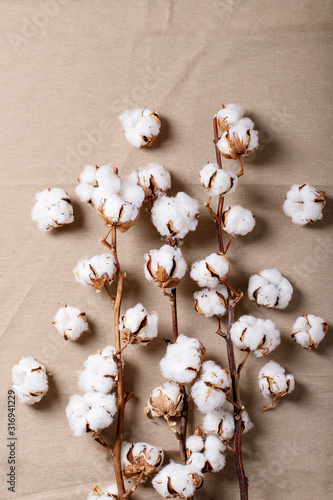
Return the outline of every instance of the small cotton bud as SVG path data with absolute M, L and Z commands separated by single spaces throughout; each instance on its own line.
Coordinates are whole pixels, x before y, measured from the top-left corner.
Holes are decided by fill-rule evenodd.
M 96 291 L 100 291 L 104 288 L 105 284 L 110 284 L 115 276 L 116 270 L 116 261 L 110 254 L 106 254 L 97 255 L 91 258 L 86 257 L 78 261 L 76 266 L 73 271 L 75 276 L 76 281 L 85 286 L 90 285 L 94 287 Z
M 144 270 L 146 279 L 154 283 L 162 288 L 173 288 L 178 285 L 184 276 L 186 271 L 186 263 L 179 248 L 174 248 L 168 245 L 164 245 L 158 250 L 151 250 L 145 257 L 146 264 Z
M 286 372 L 284 368 L 274 361 L 270 361 L 260 369 L 258 380 L 259 384 L 259 388 L 262 393 L 265 397 L 275 397 L 280 398 L 294 390 L 295 384 L 294 376 Z
M 176 342 L 169 344 L 165 355 L 160 362 L 161 371 L 163 376 L 169 380 L 183 384 L 191 384 L 198 377 L 205 353 L 206 349 L 205 348 L 198 339 L 193 338 L 183 335 L 179 335 Z
M 151 146 L 156 138 L 159 134 L 161 125 L 161 121 L 157 113 L 148 108 L 141 109 L 138 108 L 130 110 L 124 111 L 118 118 L 122 126 L 127 141 L 136 148 L 140 148 L 142 146 Z
M 250 210 L 249 210 L 237 205 L 233 206 L 228 206 L 222 215 L 222 221 L 224 225 L 223 230 L 233 237 L 239 236 L 243 236 L 247 234 L 253 230 L 255 226 L 255 217 Z
M 77 395 L 72 395 L 66 408 L 66 413 L 69 424 L 75 436 L 82 436 L 86 433 L 92 431 L 97 432 L 110 426 L 117 409 L 116 398 L 114 394 L 105 394 L 98 392 L 87 392 L 83 396 Z
M 39 229 L 46 232 L 61 227 L 74 221 L 73 208 L 70 197 L 66 191 L 60 188 L 54 188 L 52 189 L 46 189 L 40 192 L 35 195 L 36 202 L 32 210 L 31 215 L 33 221 L 36 222 Z
M 254 351 L 254 354 L 258 357 L 266 355 L 275 349 L 280 343 L 280 333 L 274 323 L 269 319 L 265 320 L 248 315 L 243 315 L 233 324 L 230 331 L 231 339 L 235 346 L 242 350 L 247 350 Z
M 96 500 L 97 498 L 100 500 L 119 500 L 117 484 L 116 483 L 112 483 L 112 484 L 103 488 L 101 486 L 97 485 L 89 495 L 87 499 L 88 500 Z
M 223 157 L 236 160 L 243 156 L 246 156 L 253 153 L 259 147 L 258 131 L 254 130 L 254 123 L 249 118 L 243 117 L 234 124 L 229 126 L 227 130 L 225 130 L 217 144 L 217 146 Z
M 236 175 L 231 172 L 219 168 L 218 164 L 207 163 L 201 170 L 199 175 L 202 186 L 206 188 L 211 196 L 225 196 L 226 194 L 230 194 L 235 191 L 238 183 L 238 179 Z
M 258 275 L 251 276 L 248 285 L 248 295 L 249 299 L 254 301 L 259 305 L 263 305 L 269 308 L 283 309 L 286 308 L 290 301 L 293 293 L 293 287 L 287 279 L 281 275 L 281 273 L 275 269 L 262 270 Z
M 289 217 L 293 223 L 302 226 L 322 219 L 324 210 L 326 203 L 324 191 L 318 191 L 313 187 L 307 184 L 299 185 L 294 184 L 289 190 L 283 206 L 284 213 Z
M 135 478 L 137 479 L 142 475 L 144 479 L 154 476 L 161 466 L 164 459 L 164 454 L 163 450 L 144 442 L 131 443 L 123 442 L 122 445 L 122 452 L 121 456 L 123 473 L 125 478 Z
M 166 170 L 164 166 L 155 163 L 151 163 L 146 167 L 140 168 L 134 171 L 129 175 L 128 180 L 137 184 L 143 188 L 145 195 L 145 201 L 153 200 L 158 192 L 166 194 L 171 187 L 171 178 L 170 173 Z
M 32 405 L 40 401 L 48 390 L 48 375 L 47 377 L 45 366 L 37 361 L 36 359 L 31 356 L 27 357 L 24 357 L 16 364 L 12 368 L 12 376 L 13 388 L 20 402 Z
M 327 322 L 320 317 L 309 314 L 304 313 L 303 316 L 298 317 L 294 324 L 292 328 L 291 338 L 296 342 L 305 348 L 311 350 L 317 348 L 319 343 L 322 341 L 328 329 Z
M 203 482 L 203 475 L 195 468 L 190 465 L 183 465 L 172 462 L 161 469 L 159 473 L 152 479 L 152 484 L 156 491 L 164 498 L 173 498 L 184 499 L 193 497 L 195 490 L 201 487 Z
M 190 275 L 193 280 L 197 282 L 198 286 L 202 287 L 206 287 L 213 288 L 218 286 L 223 280 L 226 276 L 229 271 L 229 262 L 225 256 L 219 253 L 212 253 L 204 259 L 196 262 L 192 264 L 191 271 Z
M 226 397 L 225 393 L 229 392 L 231 385 L 231 381 L 228 370 L 222 368 L 212 361 L 205 361 L 202 365 L 200 378 L 194 384 L 192 387 L 191 394 L 194 401 L 200 411 L 207 414 L 223 406 L 226 401 Z
M 175 197 L 169 197 L 162 194 L 155 199 L 151 212 L 152 222 L 160 234 L 165 237 L 172 239 L 183 239 L 189 231 L 193 231 L 197 228 L 199 213 L 199 206 L 198 202 L 183 192 L 179 192 Z
M 118 378 L 118 369 L 117 364 L 114 358 L 116 350 L 111 346 L 107 346 L 107 347 L 95 354 L 89 356 L 88 358 L 84 363 L 84 367 L 79 373 L 78 387 L 85 392 L 91 392 L 95 391 L 107 394 L 116 389 Z
M 215 315 L 220 317 L 226 313 L 227 309 L 227 303 L 228 291 L 225 285 L 220 285 L 214 288 L 205 288 L 197 292 L 195 292 L 193 296 L 195 300 L 195 309 L 199 314 L 203 315 L 208 318 Z
M 171 417 L 179 417 L 183 408 L 184 402 L 184 395 L 181 391 L 178 383 L 170 381 L 163 384 L 155 388 L 145 407 L 144 411 L 146 416 L 162 417 L 166 416 Z
M 56 328 L 60 334 L 66 340 L 77 340 L 83 333 L 89 329 L 87 317 L 85 313 L 80 311 L 77 307 L 67 306 L 67 304 L 64 308 L 60 308 L 56 314 L 53 323 Z
M 119 325 L 123 340 L 132 344 L 147 343 L 158 335 L 158 317 L 157 313 L 148 314 L 146 308 L 139 302 L 135 307 L 128 309 L 122 317 Z
M 233 104 L 229 104 L 227 105 L 223 105 L 216 115 L 219 127 L 222 132 L 225 132 L 228 128 L 236 123 L 244 116 L 244 112 L 242 106 Z
M 205 415 L 203 422 L 203 430 L 208 434 L 212 433 L 215 434 L 219 434 L 223 439 L 227 440 L 233 438 L 235 426 L 234 421 L 234 416 L 232 412 L 223 408 L 213 411 Z

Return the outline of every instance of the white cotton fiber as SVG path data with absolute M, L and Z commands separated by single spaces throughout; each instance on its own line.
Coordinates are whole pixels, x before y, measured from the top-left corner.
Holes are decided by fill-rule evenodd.
M 200 171 L 200 179 L 202 186 L 206 188 L 211 196 L 223 196 L 230 193 L 234 192 L 237 186 L 238 180 L 237 176 L 231 172 L 219 168 L 218 164 L 207 163 Z
M 258 357 L 266 355 L 275 349 L 280 343 L 280 333 L 274 323 L 269 319 L 266 320 L 249 315 L 242 315 L 232 326 L 230 332 L 231 338 L 235 346 L 242 350 L 247 350 L 254 351 L 254 354 Z
M 228 291 L 225 285 L 219 285 L 214 288 L 205 288 L 197 292 L 195 292 L 193 296 L 195 300 L 195 308 L 198 313 L 207 317 L 218 316 L 222 316 L 226 313 L 227 309 L 227 303 Z
M 235 428 L 233 412 L 222 408 L 211 412 L 205 415 L 203 422 L 203 430 L 207 433 L 219 434 L 223 439 L 230 439 L 233 437 Z
M 191 394 L 194 401 L 199 410 L 204 413 L 210 413 L 215 410 L 220 408 L 225 404 L 226 400 L 225 394 L 231 389 L 231 381 L 228 370 L 222 368 L 211 360 L 203 362 L 200 375 L 198 380 L 194 384 L 191 390 Z
M 302 226 L 322 219 L 324 209 L 326 204 L 325 195 L 326 193 L 322 191 L 318 191 L 313 187 L 307 184 L 299 185 L 294 184 L 287 193 L 287 196 L 283 206 L 284 213 L 289 217 L 293 223 Z
M 298 317 L 294 324 L 292 328 L 292 332 L 291 337 L 294 341 L 306 348 L 310 350 L 317 348 L 319 343 L 323 340 L 328 329 L 327 322 L 320 317 L 309 314 L 304 313 L 303 316 Z
M 156 112 L 148 108 L 141 109 L 137 108 L 135 109 L 124 111 L 118 118 L 122 126 L 126 138 L 129 143 L 135 147 L 139 148 L 146 145 L 151 146 L 156 137 L 159 135 L 161 124 L 160 118 Z
M 84 363 L 83 369 L 79 372 L 78 387 L 85 392 L 92 392 L 94 391 L 106 394 L 116 389 L 116 386 L 118 378 L 118 370 L 116 361 L 114 360 L 115 350 L 113 346 L 107 346 L 101 351 L 89 356 L 87 360 Z
M 274 269 L 260 271 L 259 275 L 254 275 L 250 277 L 248 288 L 248 296 L 250 300 L 256 301 L 258 305 L 263 305 L 269 308 L 283 309 L 286 308 L 290 301 L 293 293 L 293 288 L 289 281 L 284 277 L 281 274 L 278 270 Z
M 145 196 L 145 200 L 152 200 L 156 195 L 159 192 L 166 194 L 171 187 L 171 176 L 164 166 L 156 163 L 149 163 L 147 167 L 142 167 L 133 171 L 128 177 L 128 181 L 132 183 L 137 184 L 144 190 Z
M 77 395 L 71 396 L 69 403 L 66 409 L 66 413 L 69 424 L 75 436 L 81 436 L 90 431 L 98 432 L 98 431 L 108 427 L 112 422 L 117 409 L 116 398 L 114 394 L 105 394 L 98 392 L 87 392 L 83 396 Z
M 144 268 L 145 276 L 147 280 L 152 282 L 163 288 L 172 288 L 178 285 L 185 274 L 187 266 L 180 249 L 172 247 L 169 245 L 164 245 L 158 250 L 150 250 L 148 254 L 145 254 L 145 258 L 146 264 Z
M 110 284 L 112 281 L 116 272 L 116 262 L 113 256 L 106 253 L 105 254 L 97 255 L 91 258 L 86 257 L 78 261 L 76 266 L 73 271 L 75 276 L 76 281 L 85 286 L 90 285 L 99 290 L 103 288 L 105 284 Z
M 104 500 L 119 500 L 117 484 L 116 483 L 112 483 L 112 484 L 103 488 L 98 485 L 94 488 L 94 489 L 89 495 L 87 499 L 88 500 L 97 500 L 95 499 Z
M 179 335 L 176 342 L 168 345 L 166 355 L 160 360 L 160 366 L 162 374 L 166 379 L 183 384 L 190 384 L 196 379 L 199 373 L 205 352 L 205 349 L 199 340 L 194 338 L 183 335 Z
M 125 478 L 139 478 L 142 473 L 144 479 L 153 476 L 160 468 L 164 459 L 164 454 L 163 449 L 149 444 L 145 442 L 138 442 L 134 443 L 124 442 L 122 444 L 121 460 L 123 473 Z
M 53 323 L 56 328 L 60 334 L 66 340 L 77 340 L 83 333 L 89 329 L 86 313 L 81 312 L 79 308 L 66 305 L 64 308 L 60 308 L 56 314 Z
M 244 117 L 235 123 L 229 126 L 227 130 L 225 130 L 217 144 L 217 146 L 221 153 L 226 158 L 236 160 L 242 156 L 246 156 L 254 152 L 257 148 L 259 146 L 258 131 L 254 130 L 254 123 L 248 118 Z
M 180 416 L 184 403 L 184 394 L 181 392 L 179 384 L 175 382 L 169 381 L 155 388 L 145 407 L 145 412 L 146 416 L 150 415 L 156 417 L 167 416 L 172 417 L 176 417 Z
M 48 390 L 48 378 L 46 372 L 45 366 L 37 361 L 36 359 L 31 356 L 27 357 L 24 357 L 16 364 L 12 368 L 12 376 L 13 388 L 20 402 L 32 405 L 40 401 Z
M 159 473 L 152 479 L 152 484 L 156 491 L 164 498 L 180 498 L 184 499 L 192 497 L 194 494 L 196 489 L 201 486 L 203 479 L 203 475 L 196 470 L 193 466 L 178 464 L 172 462 L 161 469 Z
M 144 306 L 140 302 L 132 308 L 128 309 L 121 319 L 120 324 L 120 330 L 122 333 L 123 340 L 128 341 L 134 344 L 142 342 L 147 343 L 158 335 L 158 315 L 154 312 L 149 314 Z
M 193 280 L 197 282 L 198 286 L 203 287 L 207 287 L 212 288 L 217 287 L 226 276 L 229 271 L 229 267 L 230 267 L 228 259 L 223 255 L 219 253 L 212 253 L 204 259 L 196 262 L 192 264 L 191 271 L 190 275 Z
M 271 361 L 262 367 L 259 373 L 258 381 L 260 390 L 265 397 L 277 396 L 281 397 L 286 394 L 292 392 L 295 386 L 295 381 L 293 375 L 287 373 L 283 367 L 274 361 Z
M 255 217 L 250 210 L 249 210 L 237 205 L 233 206 L 228 206 L 223 213 L 222 218 L 224 226 L 223 228 L 230 236 L 235 237 L 240 235 L 243 236 L 247 234 L 253 230 L 255 226 Z
M 219 127 L 222 132 L 226 131 L 231 126 L 238 122 L 244 115 L 244 112 L 242 106 L 233 104 L 229 104 L 227 105 L 223 105 L 222 109 L 220 109 L 216 115 L 218 122 Z
M 46 232 L 56 228 L 59 228 L 74 221 L 73 208 L 70 197 L 66 191 L 60 188 L 54 188 L 52 189 L 45 189 L 44 191 L 40 192 L 35 195 L 36 202 L 32 210 L 31 215 L 33 221 L 36 222 L 39 229 Z

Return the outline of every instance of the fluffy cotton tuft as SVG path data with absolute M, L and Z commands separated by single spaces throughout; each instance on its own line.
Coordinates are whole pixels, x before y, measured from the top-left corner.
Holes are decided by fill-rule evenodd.
M 120 330 L 122 333 L 122 339 L 132 344 L 147 343 L 158 335 L 158 316 L 156 312 L 149 314 L 144 306 L 139 302 L 135 307 L 128 309 L 122 317 L 120 321 Z
M 211 289 L 209 288 L 205 288 L 197 292 L 195 292 L 193 296 L 195 300 L 195 309 L 199 314 L 203 315 L 208 318 L 215 315 L 220 317 L 226 313 L 227 309 L 227 303 L 228 291 L 225 285 L 220 285 L 216 287 Z
M 107 394 L 116 389 L 118 374 L 117 364 L 114 359 L 115 351 L 114 347 L 110 346 L 106 346 L 102 351 L 98 351 L 96 354 L 90 355 L 84 363 L 84 366 L 81 372 L 79 372 L 79 376 L 78 385 L 81 390 L 85 392 L 92 392 L 94 391 Z
M 191 465 L 183 465 L 172 462 L 165 467 L 152 479 L 152 484 L 156 491 L 164 498 L 175 498 L 184 499 L 192 497 L 197 489 L 201 487 L 203 480 L 203 475 Z
M 160 469 L 164 459 L 164 454 L 163 449 L 156 447 L 144 442 L 131 443 L 123 442 L 122 445 L 122 452 L 121 456 L 123 473 L 125 478 L 134 478 L 138 479 L 141 474 L 144 479 L 151 477 Z
M 122 126 L 127 141 L 136 148 L 140 148 L 142 146 L 151 146 L 156 138 L 159 134 L 161 125 L 161 121 L 157 113 L 148 108 L 141 109 L 138 108 L 124 111 L 118 118 Z
M 66 191 L 60 188 L 55 188 L 51 189 L 46 189 L 40 192 L 36 193 L 35 197 L 36 201 L 31 213 L 32 220 L 37 223 L 39 229 L 46 232 L 56 228 L 59 228 L 74 221 L 73 208 L 70 197 Z
M 20 402 L 32 405 L 40 401 L 48 390 L 48 375 L 47 377 L 45 366 L 37 361 L 34 357 L 28 356 L 30 357 L 24 357 L 16 364 L 12 368 L 12 376 L 13 388 Z
M 258 275 L 251 276 L 248 285 L 248 295 L 249 299 L 254 301 L 259 305 L 263 305 L 269 308 L 283 309 L 286 308 L 290 301 L 293 293 L 293 287 L 287 279 L 281 275 L 281 273 L 275 269 L 262 270 Z
M 190 452 L 194 453 L 198 453 L 203 451 L 205 447 L 205 444 L 203 438 L 199 435 L 194 435 L 196 434 L 189 436 L 186 441 L 186 447 Z
M 213 411 L 205 415 L 203 422 L 203 430 L 208 434 L 216 434 L 220 435 L 223 439 L 227 440 L 233 438 L 235 428 L 233 412 L 228 410 L 222 407 L 221 409 Z
M 119 500 L 117 484 L 116 483 L 112 483 L 112 484 L 103 488 L 98 485 L 97 485 L 89 495 L 87 499 L 88 500 L 96 500 L 97 497 L 100 500 Z
M 200 179 L 202 186 L 206 188 L 211 196 L 224 196 L 233 192 L 234 192 L 237 186 L 238 180 L 237 176 L 231 172 L 219 168 L 218 164 L 208 163 L 200 170 Z
M 144 411 L 146 416 L 162 417 L 166 416 L 171 417 L 179 417 L 183 408 L 184 402 L 184 393 L 180 389 L 179 383 L 169 381 L 155 388 L 145 407 Z
M 322 219 L 324 210 L 326 203 L 324 191 L 318 191 L 313 187 L 307 184 L 299 185 L 294 184 L 289 190 L 283 206 L 284 213 L 289 217 L 293 223 L 302 226 Z
M 166 244 L 162 246 L 159 250 L 151 250 L 145 257 L 146 264 L 144 268 L 145 276 L 147 280 L 152 282 L 162 288 L 173 288 L 178 285 L 184 276 L 185 275 L 187 266 L 180 249 L 172 247 Z
M 197 228 L 199 213 L 199 203 L 184 192 L 180 192 L 174 197 L 169 197 L 162 194 L 155 199 L 151 212 L 152 222 L 160 234 L 165 237 L 172 239 L 183 239 L 189 231 L 193 231 Z
M 275 397 L 280 398 L 294 390 L 295 384 L 294 376 L 287 373 L 283 367 L 274 361 L 270 361 L 270 362 L 263 366 L 259 373 L 258 381 L 260 390 L 265 397 Z
M 228 206 L 222 215 L 222 220 L 224 225 L 223 230 L 233 237 L 242 236 L 247 234 L 253 230 L 255 226 L 255 217 L 250 210 L 249 210 L 237 205 L 233 206 Z
M 196 405 L 200 411 L 207 414 L 222 407 L 226 401 L 226 397 L 225 393 L 229 392 L 231 385 L 231 381 L 228 370 L 222 368 L 212 361 L 207 361 L 202 364 L 200 378 L 194 384 L 192 387 L 191 394 Z
M 92 431 L 96 432 L 110 426 L 117 409 L 116 398 L 114 394 L 106 394 L 99 392 L 87 392 L 83 396 L 77 395 L 72 395 L 66 408 L 66 413 L 69 424 L 75 436 L 81 436 L 88 432 Z
M 305 348 L 310 350 L 315 349 L 319 346 L 318 345 L 323 339 L 328 329 L 327 322 L 320 317 L 309 314 L 304 313 L 303 316 L 298 317 L 293 326 L 292 331 L 291 338 L 296 342 Z
M 169 380 L 183 384 L 191 384 L 198 377 L 205 353 L 206 349 L 205 348 L 198 339 L 193 338 L 183 335 L 179 335 L 176 342 L 168 345 L 166 355 L 160 360 L 160 366 L 163 376 Z
M 269 319 L 263 319 L 248 315 L 242 315 L 232 326 L 230 330 L 231 338 L 235 346 L 242 350 L 247 350 L 254 351 L 254 354 L 258 357 L 266 355 L 275 349 L 280 343 L 280 333 L 274 323 Z
M 85 313 L 81 312 L 79 308 L 66 305 L 64 308 L 60 308 L 56 314 L 53 323 L 56 328 L 60 334 L 66 340 L 77 340 L 83 333 L 89 329 L 87 317 Z
M 145 195 L 145 201 L 153 200 L 158 192 L 166 194 L 171 187 L 171 176 L 164 166 L 154 163 L 149 163 L 147 167 L 143 167 L 135 170 L 128 176 L 128 181 L 137 184 L 143 188 Z
M 239 121 L 244 115 L 244 112 L 242 106 L 233 104 L 229 104 L 227 105 L 223 105 L 222 109 L 219 110 L 216 116 L 220 130 L 224 132 Z
M 193 280 L 197 282 L 198 286 L 202 287 L 206 287 L 213 288 L 218 286 L 223 280 L 226 276 L 229 271 L 229 267 L 230 267 L 228 259 L 223 255 L 219 253 L 212 253 L 204 259 L 196 262 L 192 264 L 191 271 L 190 275 Z
M 217 146 L 223 157 L 236 160 L 243 156 L 246 156 L 253 153 L 258 148 L 259 144 L 258 131 L 254 130 L 254 123 L 248 117 L 244 117 L 232 124 L 223 132 L 221 137 L 217 144 Z
M 78 261 L 76 266 L 73 271 L 75 276 L 76 281 L 85 286 L 90 285 L 94 287 L 97 292 L 102 290 L 105 284 L 111 284 L 116 272 L 116 262 L 113 256 L 106 253 L 105 254 L 97 255 L 91 258 L 86 257 Z

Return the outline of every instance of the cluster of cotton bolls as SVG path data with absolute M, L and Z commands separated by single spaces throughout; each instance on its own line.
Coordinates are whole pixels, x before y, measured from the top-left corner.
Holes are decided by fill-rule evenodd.
M 87 499 L 88 500 L 94 500 L 98 499 L 103 500 L 119 500 L 118 493 L 118 488 L 116 483 L 112 483 L 112 484 L 103 488 L 98 485 L 97 485 L 89 495 Z
M 117 409 L 117 400 L 115 394 L 110 394 L 110 392 L 116 389 L 118 373 L 117 365 L 114 359 L 115 350 L 112 346 L 108 346 L 102 351 L 88 357 L 84 364 L 84 367 L 79 376 L 79 387 L 86 393 L 82 395 L 72 395 L 66 409 L 66 413 L 69 424 L 75 436 L 81 436 L 88 432 L 92 431 L 97 432 L 110 426 Z
M 192 498 L 196 490 L 202 486 L 204 475 L 191 465 L 184 465 L 175 463 L 172 461 L 167 466 L 163 467 L 157 475 L 152 479 L 152 484 L 156 491 L 164 498 L 176 498 L 181 499 Z
M 120 320 L 120 330 L 122 333 L 122 338 L 123 340 L 132 344 L 147 343 L 157 336 L 158 332 L 158 316 L 156 312 L 149 314 L 144 306 L 140 302 L 135 306 L 127 310 Z
M 139 479 L 140 476 L 144 480 L 155 475 L 158 470 L 160 469 L 164 459 L 164 454 L 163 449 L 144 442 L 128 443 L 130 442 L 123 442 L 122 445 L 121 459 L 122 463 L 122 470 L 125 478 Z
M 236 175 L 229 171 L 219 168 L 218 164 L 212 163 L 208 163 L 200 170 L 200 179 L 202 186 L 206 188 L 211 196 L 225 196 L 226 194 L 230 194 L 235 191 L 238 183 L 238 179 Z
M 175 343 L 168 344 L 165 356 L 161 359 L 160 364 L 162 375 L 167 379 L 171 381 L 186 385 L 194 382 L 199 375 L 206 350 L 202 343 L 197 339 L 192 337 L 188 337 L 184 335 L 179 335 Z
M 293 223 L 302 226 L 322 219 L 324 209 L 326 204 L 325 195 L 326 193 L 322 191 L 318 191 L 313 187 L 307 184 L 299 185 L 296 184 L 291 186 L 290 190 L 288 192 L 285 200 L 283 206 L 284 213 L 289 217 Z
M 142 146 L 151 146 L 156 138 L 159 134 L 161 125 L 161 121 L 158 114 L 154 111 L 148 108 L 137 108 L 124 111 L 118 118 L 122 126 L 127 141 L 136 148 L 140 148 Z
M 225 158 L 233 159 L 237 159 L 243 156 L 246 156 L 254 152 L 259 147 L 258 131 L 254 130 L 254 124 L 250 118 L 244 116 L 244 111 L 240 105 L 230 104 L 228 105 L 223 105 L 222 109 L 216 115 L 219 127 L 222 133 L 222 135 L 217 144 L 218 149 Z
M 255 356 L 260 357 L 266 355 L 279 346 L 281 341 L 280 337 L 280 333 L 275 324 L 269 319 L 263 319 L 248 315 L 242 315 L 232 326 L 230 332 L 231 338 L 235 346 L 241 350 L 250 351 L 254 351 Z
M 248 288 L 248 296 L 250 300 L 255 301 L 258 305 L 262 305 L 271 308 L 282 309 L 286 308 L 290 301 L 293 293 L 293 288 L 289 281 L 284 277 L 281 274 L 277 269 L 270 269 L 261 271 L 258 276 L 257 274 L 250 277 Z
M 73 206 L 70 197 L 66 191 L 60 188 L 54 188 L 52 189 L 46 189 L 40 192 L 36 193 L 35 197 L 36 201 L 31 213 L 32 220 L 37 223 L 39 229 L 46 232 L 61 227 L 74 221 Z
M 153 200 L 158 193 L 168 194 L 167 193 L 171 187 L 171 177 L 169 172 L 160 164 L 151 163 L 146 167 L 142 167 L 133 171 L 127 178 L 128 182 L 130 182 L 141 186 L 144 191 L 145 195 L 145 201 L 149 201 Z
M 48 377 L 44 364 L 39 363 L 34 357 L 30 356 L 28 357 L 24 357 L 16 364 L 12 368 L 12 376 L 13 388 L 20 402 L 32 405 L 40 401 L 47 392 L 49 387 L 48 384 Z
M 292 330 L 291 338 L 296 342 L 305 348 L 311 350 L 317 348 L 319 343 L 323 340 L 328 329 L 328 326 L 326 321 L 320 317 L 309 314 L 304 313 L 303 316 L 298 317 L 293 325 Z
M 110 284 L 113 280 L 116 272 L 116 262 L 113 256 L 106 253 L 105 254 L 97 255 L 91 258 L 87 257 L 79 260 L 73 271 L 75 276 L 76 281 L 85 286 L 89 285 L 95 288 L 97 292 L 101 291 L 106 284 Z
M 89 329 L 88 321 L 87 316 L 84 312 L 81 312 L 79 308 L 66 305 L 64 308 L 60 308 L 56 314 L 53 323 L 56 328 L 60 334 L 66 340 L 77 340 L 83 333 Z
M 278 399 L 293 391 L 295 386 L 295 380 L 293 374 L 288 374 L 283 367 L 274 361 L 270 361 L 261 368 L 258 378 L 259 388 L 261 392 L 266 398 L 273 397 L 276 399 Z
M 217 434 L 213 434 L 205 436 L 195 434 L 188 437 L 186 441 L 186 448 L 187 448 L 189 457 L 186 463 L 203 473 L 208 472 L 215 473 L 219 472 L 224 468 L 226 460 L 224 452 L 227 448 Z
M 162 288 L 174 288 L 180 283 L 186 272 L 187 266 L 180 249 L 172 247 L 166 244 L 157 250 L 150 250 L 145 256 L 146 263 L 144 269 L 146 279 L 151 282 Z

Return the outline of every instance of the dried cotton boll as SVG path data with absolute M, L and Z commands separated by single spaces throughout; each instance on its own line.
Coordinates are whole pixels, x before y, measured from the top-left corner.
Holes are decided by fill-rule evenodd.
M 218 164 L 207 163 L 200 171 L 200 179 L 202 186 L 206 188 L 211 196 L 223 196 L 230 193 L 234 192 L 236 188 L 238 183 L 238 179 L 236 175 L 231 172 L 219 168 Z
M 48 390 L 48 375 L 47 377 L 45 366 L 37 361 L 36 359 L 31 356 L 27 357 L 24 357 L 16 364 L 12 368 L 12 376 L 13 388 L 20 402 L 32 405 L 40 401 Z
M 248 118 L 244 117 L 229 127 L 222 135 L 217 144 L 217 146 L 223 157 L 236 160 L 243 156 L 246 156 L 253 153 L 259 147 L 258 131 L 254 130 L 254 123 Z
M 56 328 L 60 334 L 66 340 L 77 340 L 83 333 L 89 329 L 87 317 L 85 313 L 81 312 L 79 308 L 66 305 L 64 308 L 60 308 L 56 314 L 53 323 Z
M 183 499 L 190 498 L 194 495 L 195 491 L 201 487 L 203 483 L 203 475 L 191 465 L 184 465 L 171 462 L 171 463 L 161 469 L 161 471 L 152 479 L 152 484 L 156 491 L 164 498 L 174 498 Z
M 157 113 L 148 108 L 141 109 L 138 108 L 124 111 L 118 118 L 122 126 L 127 141 L 136 148 L 140 148 L 142 146 L 151 146 L 156 138 L 159 134 L 161 125 L 161 121 Z
M 98 485 L 97 485 L 89 495 L 87 499 L 88 500 L 96 500 L 97 498 L 101 500 L 119 500 L 117 484 L 116 483 L 112 483 L 112 484 L 103 488 Z
M 195 300 L 195 309 L 199 314 L 203 315 L 208 318 L 214 316 L 222 316 L 226 313 L 227 307 L 227 303 L 228 291 L 225 285 L 220 285 L 212 289 L 208 288 L 205 288 L 197 292 L 195 292 L 193 296 Z
M 117 409 L 116 398 L 114 394 L 105 394 L 98 392 L 87 392 L 83 396 L 77 395 L 71 396 L 68 406 L 66 408 L 66 413 L 69 424 L 75 436 L 82 436 L 86 433 L 92 431 L 96 432 L 110 426 Z
M 305 348 L 311 350 L 317 348 L 319 343 L 323 340 L 328 329 L 327 322 L 320 317 L 309 314 L 304 313 L 303 316 L 298 317 L 293 326 L 292 331 L 291 338 L 296 342 Z
M 324 191 L 318 191 L 313 187 L 307 184 L 299 185 L 294 184 L 290 189 L 287 194 L 283 207 L 284 212 L 291 220 L 294 223 L 302 226 L 322 219 L 324 210 L 326 203 Z
M 233 237 L 242 236 L 247 234 L 253 230 L 255 226 L 255 215 L 253 215 L 251 211 L 240 206 L 236 205 L 234 206 L 228 206 L 222 215 L 222 221 L 224 225 L 223 230 Z
M 248 295 L 249 299 L 254 301 L 259 305 L 263 305 L 269 308 L 283 309 L 286 308 L 290 301 L 293 293 L 293 287 L 287 279 L 281 275 L 281 273 L 275 269 L 273 269 L 260 271 L 259 275 L 254 275 L 250 277 L 248 288 Z
M 163 449 L 156 447 L 144 442 L 131 443 L 123 442 L 122 445 L 122 450 L 121 457 L 123 474 L 125 478 L 134 478 L 138 479 L 141 474 L 144 479 L 154 476 L 161 466 L 164 459 L 164 454 Z
M 89 285 L 93 286 L 96 290 L 98 292 L 102 290 L 106 284 L 111 284 L 116 272 L 116 261 L 110 254 L 104 253 L 106 254 L 97 255 L 91 258 L 86 257 L 78 261 L 76 266 L 73 271 L 75 276 L 76 281 L 85 286 Z
M 60 188 L 55 188 L 51 189 L 46 189 L 41 192 L 35 194 L 36 202 L 32 210 L 31 215 L 33 221 L 36 222 L 39 229 L 46 232 L 63 226 L 72 223 L 74 220 L 73 208 L 70 197 L 66 191 Z
M 202 426 L 205 433 L 210 434 L 216 434 L 220 435 L 223 439 L 227 440 L 233 438 L 235 428 L 233 412 L 230 411 L 222 407 L 221 409 L 213 411 L 205 415 Z
M 203 260 L 195 262 L 192 266 L 190 275 L 193 280 L 197 282 L 198 286 L 203 287 L 207 287 L 212 288 L 217 287 L 226 276 L 229 271 L 229 267 L 230 267 L 228 259 L 223 255 L 219 253 L 212 253 Z
M 249 315 L 243 315 L 233 324 L 230 331 L 231 339 L 235 346 L 241 350 L 247 350 L 254 351 L 254 354 L 258 357 L 266 355 L 275 349 L 281 342 L 279 331 L 273 322 L 269 319 L 265 320 Z
M 222 109 L 220 109 L 216 115 L 219 127 L 222 132 L 225 132 L 228 128 L 236 123 L 244 116 L 244 112 L 242 106 L 233 104 L 229 104 L 227 105 L 222 105 Z
M 169 381 L 155 388 L 144 409 L 144 412 L 147 417 L 153 416 L 154 417 L 179 417 L 183 408 L 184 402 L 184 394 L 180 390 L 179 384 L 175 382 Z
M 118 377 L 118 370 L 116 361 L 114 360 L 115 350 L 113 346 L 108 346 L 95 354 L 89 356 L 87 360 L 84 362 L 84 366 L 82 370 L 79 374 L 78 387 L 85 392 L 92 392 L 94 391 L 107 394 L 116 389 Z
M 145 276 L 147 280 L 152 282 L 162 288 L 173 288 L 178 285 L 184 276 L 185 275 L 187 266 L 180 249 L 172 247 L 168 245 L 164 245 L 158 250 L 151 250 L 145 257 L 146 264 L 144 268 Z
M 162 374 L 166 379 L 183 384 L 191 384 L 198 377 L 206 350 L 199 340 L 194 338 L 188 337 L 184 335 L 179 335 L 176 342 L 168 345 L 166 355 L 160 360 L 160 366 Z
M 280 398 L 294 390 L 295 384 L 294 376 L 287 373 L 283 367 L 274 361 L 270 361 L 270 362 L 263 366 L 259 373 L 258 381 L 259 385 L 259 389 L 266 398 L 273 397 Z
M 147 343 L 158 335 L 158 315 L 154 312 L 149 315 L 145 307 L 139 302 L 135 307 L 128 309 L 121 319 L 120 324 L 120 330 L 122 333 L 122 339 L 132 344 Z
M 183 239 L 189 231 L 193 231 L 197 228 L 199 213 L 199 206 L 198 202 L 183 192 L 179 192 L 175 197 L 169 197 L 163 194 L 159 195 L 155 200 L 151 211 L 152 223 L 160 234 L 165 237 L 172 239 Z
M 158 192 L 167 193 L 171 187 L 171 177 L 170 173 L 166 170 L 164 166 L 156 163 L 149 163 L 147 167 L 143 167 L 135 170 L 128 176 L 129 183 L 130 182 L 137 184 L 144 190 L 145 196 L 145 201 L 153 200 Z

